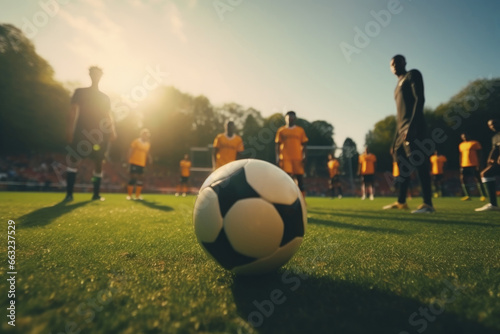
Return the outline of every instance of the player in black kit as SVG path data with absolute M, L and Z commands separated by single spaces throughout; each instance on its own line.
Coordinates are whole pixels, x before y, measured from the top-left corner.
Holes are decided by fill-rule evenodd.
M 93 66 L 89 68 L 89 74 L 92 83 L 90 87 L 76 89 L 71 100 L 71 107 L 66 128 L 66 139 L 69 144 L 66 148 L 71 155 L 71 159 L 67 159 L 68 166 L 66 171 L 67 191 L 64 201 L 69 202 L 73 200 L 73 191 L 76 179 L 77 169 L 81 161 L 85 158 L 91 159 L 94 163 L 94 171 L 92 180 L 93 184 L 93 193 L 92 200 L 104 200 L 99 193 L 102 174 L 102 164 L 108 141 L 116 139 L 116 134 L 112 117 L 111 112 L 110 100 L 108 96 L 99 90 L 98 85 L 103 73 L 99 67 Z
M 475 211 L 500 211 L 500 208 L 498 207 L 496 195 L 496 176 L 500 174 L 500 120 L 496 119 L 488 120 L 488 127 L 495 133 L 492 139 L 492 146 L 487 162 L 487 166 L 481 173 L 481 180 L 488 192 L 490 202 L 482 207 L 475 209 Z
M 407 209 L 406 199 L 407 191 L 409 185 L 411 173 L 416 169 L 421 183 L 423 195 L 423 204 L 411 213 L 431 213 L 435 211 L 432 203 L 431 180 L 429 170 L 429 155 L 418 147 L 417 143 L 427 138 L 427 129 L 423 111 L 425 98 L 424 97 L 424 88 L 422 75 L 419 71 L 414 69 L 409 71 L 406 70 L 406 61 L 403 55 L 397 55 L 392 58 L 390 65 L 392 71 L 398 78 L 398 83 L 395 90 L 395 98 L 397 110 L 396 123 L 396 132 L 391 151 L 398 165 L 400 172 L 400 179 L 399 194 L 397 202 L 383 207 L 386 209 Z

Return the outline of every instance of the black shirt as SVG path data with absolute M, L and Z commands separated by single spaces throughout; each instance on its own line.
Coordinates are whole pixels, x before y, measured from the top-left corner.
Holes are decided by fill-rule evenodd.
M 83 88 L 76 89 L 70 103 L 79 105 L 79 114 L 75 131 L 79 133 L 83 130 L 99 129 L 103 119 L 107 119 L 110 113 L 110 100 L 108 96 L 97 89 L 91 87 Z
M 492 138 L 492 146 L 488 159 L 489 160 L 491 159 L 496 161 L 494 162 L 497 163 L 497 160 L 500 155 L 500 132 L 497 132 Z
M 396 123 L 396 135 L 393 144 L 395 150 L 403 144 L 407 140 L 411 142 L 416 139 L 420 139 L 426 137 L 427 132 L 426 123 L 424 117 L 423 108 L 425 100 L 424 95 L 424 88 L 422 75 L 419 71 L 414 69 L 409 71 L 399 80 L 395 90 L 395 98 L 397 110 Z

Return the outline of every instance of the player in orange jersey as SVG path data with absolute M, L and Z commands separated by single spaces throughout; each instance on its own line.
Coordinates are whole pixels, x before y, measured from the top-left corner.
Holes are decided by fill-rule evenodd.
M 188 192 L 188 185 L 190 174 L 191 162 L 188 154 L 185 154 L 183 160 L 181 160 L 179 165 L 181 174 L 180 183 L 177 188 L 177 192 L 176 192 L 175 196 L 179 196 L 179 195 L 182 191 L 182 196 L 185 197 L 187 192 Z
M 130 167 L 130 177 L 127 189 L 127 200 L 131 200 L 133 191 L 135 185 L 135 200 L 143 200 L 141 194 L 143 187 L 143 179 L 144 167 L 146 166 L 146 162 L 152 163 L 152 157 L 150 153 L 150 132 L 146 129 L 142 129 L 140 135 L 140 137 L 131 142 L 128 156 L 128 160 Z
M 285 116 L 285 120 L 286 124 L 278 129 L 275 138 L 275 148 L 276 162 L 280 168 L 281 168 L 293 178 L 295 179 L 300 190 L 305 197 L 305 190 L 303 176 L 306 173 L 304 168 L 306 156 L 306 144 L 308 139 L 303 128 L 296 125 L 296 113 L 293 111 L 288 111 Z
M 433 182 L 435 190 L 434 195 L 436 198 L 442 195 L 441 183 L 442 183 L 444 171 L 444 166 L 448 159 L 443 155 L 438 154 L 437 149 L 430 158 L 431 168 L 431 175 Z
M 473 177 L 475 180 L 480 193 L 480 200 L 485 202 L 486 198 L 482 183 L 480 181 L 479 166 L 480 156 L 482 148 L 481 144 L 478 141 L 470 139 L 467 133 L 462 133 L 461 137 L 463 141 L 459 145 L 460 159 L 459 157 L 460 165 L 460 178 L 461 184 L 464 194 L 463 200 L 470 200 L 469 193 L 465 182 L 467 177 Z
M 213 145 L 214 149 L 212 163 L 213 161 L 214 170 L 228 163 L 236 160 L 239 158 L 239 154 L 244 151 L 244 146 L 242 138 L 239 135 L 235 134 L 236 127 L 233 121 L 228 121 L 225 125 L 225 132 L 218 134 L 214 140 Z
M 335 195 L 335 190 L 337 187 L 338 191 L 338 198 L 341 199 L 343 195 L 340 180 L 339 170 L 340 164 L 333 154 L 329 154 L 328 157 L 328 163 L 327 163 L 330 179 L 329 186 L 329 190 L 330 188 L 332 199 Z
M 366 197 L 366 189 L 368 189 L 369 196 L 370 200 L 374 200 L 374 187 L 375 167 L 377 159 L 375 155 L 370 152 L 367 146 L 364 153 L 360 155 L 358 160 L 359 164 L 358 171 L 358 175 L 361 175 L 363 179 L 361 187 L 362 196 L 361 198 L 363 201 Z

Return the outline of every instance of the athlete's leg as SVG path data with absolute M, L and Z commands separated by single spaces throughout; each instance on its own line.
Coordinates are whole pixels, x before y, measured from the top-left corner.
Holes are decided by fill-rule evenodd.
M 476 182 L 476 184 L 480 193 L 481 198 L 484 202 L 485 198 L 485 190 L 483 185 L 481 181 L 481 177 L 479 172 L 476 168 L 474 171 L 474 178 Z
M 460 179 L 461 186 L 465 197 L 469 197 L 469 195 L 465 181 L 466 181 L 465 177 L 464 168 L 461 168 Z
M 500 170 L 500 166 L 498 165 L 488 165 L 481 173 L 482 181 L 488 191 L 489 200 L 490 204 L 494 206 L 498 206 L 496 192 L 496 176 Z
M 101 200 L 100 193 L 100 188 L 102 177 L 102 169 L 103 161 L 101 157 L 98 157 L 94 159 L 94 170 L 92 179 L 93 187 L 93 195 L 92 199 L 95 200 Z
M 423 163 L 421 165 L 417 166 L 416 166 L 422 189 L 423 197 L 423 202 L 429 206 L 433 206 L 432 201 L 432 191 L 430 174 L 429 169 L 429 163 L 430 165 L 429 159 L 425 159 Z

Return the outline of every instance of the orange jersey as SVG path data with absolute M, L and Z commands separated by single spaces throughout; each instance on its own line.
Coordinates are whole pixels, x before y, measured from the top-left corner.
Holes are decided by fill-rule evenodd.
M 147 166 L 146 165 L 147 157 L 151 146 L 150 142 L 145 142 L 140 139 L 140 138 L 136 138 L 131 144 L 131 152 L 129 160 L 129 163 L 132 164 L 143 167 Z
M 370 175 L 375 173 L 375 168 L 376 156 L 370 153 L 366 154 L 364 153 L 359 156 L 359 164 L 361 165 L 360 172 L 361 175 Z
M 482 149 L 480 143 L 474 140 L 470 141 L 465 141 L 459 144 L 459 150 L 461 155 L 460 164 L 461 167 L 475 167 L 479 166 L 477 151 Z
M 234 135 L 230 138 L 224 133 L 217 135 L 213 143 L 213 147 L 218 149 L 216 156 L 216 168 L 220 167 L 228 163 L 236 160 L 237 154 L 239 152 L 243 152 L 244 148 L 243 142 L 241 137 L 237 135 Z
M 192 165 L 190 160 L 181 160 L 180 163 L 181 176 L 184 177 L 189 177 L 190 175 L 190 171 L 191 165 Z
M 303 128 L 299 126 L 288 127 L 286 126 L 282 126 L 277 131 L 275 139 L 275 143 L 279 143 L 280 152 L 279 157 L 280 160 L 303 160 L 303 144 L 307 142 L 308 139 Z
M 400 174 L 399 167 L 397 163 L 397 162 L 394 161 L 393 164 L 393 177 L 397 178 Z
M 328 161 L 328 167 L 330 178 L 331 178 L 335 177 L 338 173 L 338 171 L 340 164 L 338 160 L 337 159 L 333 159 Z
M 443 174 L 443 168 L 444 164 L 447 160 L 446 156 L 441 155 L 437 155 L 435 154 L 430 157 L 431 167 L 431 175 L 439 175 Z

